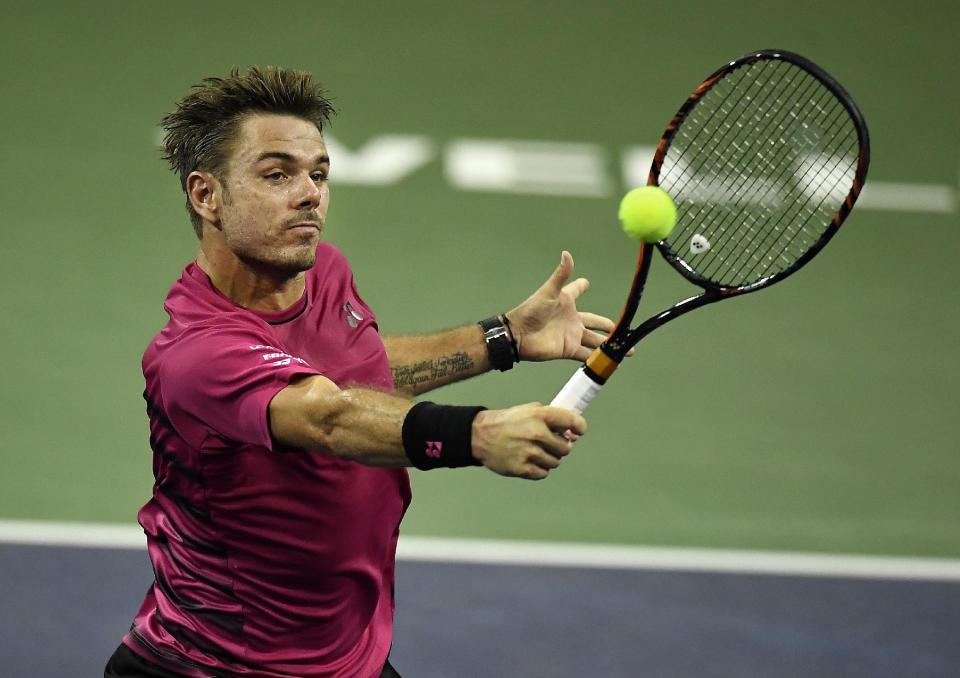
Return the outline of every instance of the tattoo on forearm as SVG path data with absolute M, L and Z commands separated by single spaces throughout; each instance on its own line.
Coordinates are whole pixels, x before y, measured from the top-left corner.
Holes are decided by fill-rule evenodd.
M 394 383 L 397 388 L 410 387 L 438 380 L 459 373 L 466 372 L 474 367 L 474 361 L 464 352 L 459 352 L 454 354 L 441 357 L 435 360 L 428 360 L 408 365 L 391 367 Z

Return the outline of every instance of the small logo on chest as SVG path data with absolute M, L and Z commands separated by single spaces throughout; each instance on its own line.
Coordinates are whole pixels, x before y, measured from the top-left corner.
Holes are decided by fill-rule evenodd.
M 344 317 L 345 321 L 352 329 L 358 327 L 359 322 L 365 318 L 351 305 L 350 301 L 343 304 Z

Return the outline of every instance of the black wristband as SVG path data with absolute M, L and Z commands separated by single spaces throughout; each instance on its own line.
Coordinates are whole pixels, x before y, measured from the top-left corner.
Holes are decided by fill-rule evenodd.
M 501 371 L 512 369 L 514 363 L 519 361 L 516 343 L 504 316 L 495 316 L 479 321 L 479 324 L 484 333 L 484 338 L 492 366 Z
M 472 456 L 472 423 L 477 414 L 486 408 L 479 406 L 450 406 L 438 405 L 431 402 L 422 402 L 415 405 L 408 411 L 402 426 L 402 440 L 406 454 L 416 468 L 426 470 L 443 467 L 450 468 L 482 465 Z

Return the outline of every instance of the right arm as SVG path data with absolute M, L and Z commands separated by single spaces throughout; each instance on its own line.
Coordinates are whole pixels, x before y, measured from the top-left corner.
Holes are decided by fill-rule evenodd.
M 272 439 L 281 446 L 302 450 L 317 449 L 370 466 L 397 467 L 412 465 L 403 447 L 402 430 L 405 417 L 414 404 L 411 400 L 374 390 L 361 388 L 341 389 L 324 377 L 317 375 L 298 379 L 280 391 L 269 403 L 269 419 Z M 570 451 L 572 444 L 554 431 L 570 430 L 581 436 L 586 431 L 586 423 L 581 416 L 569 410 L 532 403 L 503 410 L 486 410 L 478 413 L 471 424 L 472 457 L 497 474 L 533 479 L 543 479 Z

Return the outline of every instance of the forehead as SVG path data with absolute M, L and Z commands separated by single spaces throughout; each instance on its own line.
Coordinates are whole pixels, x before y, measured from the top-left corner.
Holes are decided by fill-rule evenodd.
M 261 114 L 247 116 L 241 123 L 234 150 L 236 160 L 251 162 L 265 152 L 282 152 L 293 156 L 300 160 L 314 162 L 318 157 L 328 155 L 322 135 L 315 125 L 309 121 L 291 115 Z

